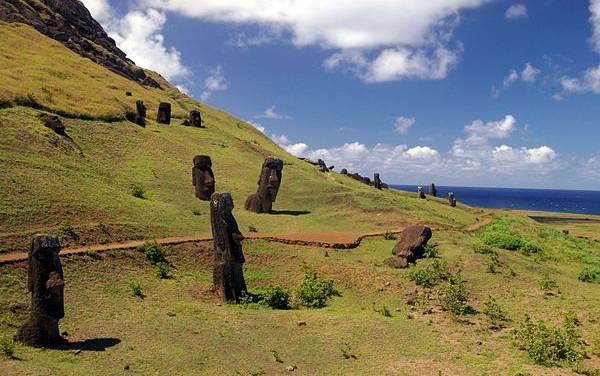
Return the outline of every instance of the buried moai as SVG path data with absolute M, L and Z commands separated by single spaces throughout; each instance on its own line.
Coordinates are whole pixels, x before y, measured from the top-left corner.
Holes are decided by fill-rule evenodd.
M 408 267 L 409 263 L 415 263 L 417 259 L 422 258 L 427 242 L 432 238 L 432 232 L 430 228 L 426 226 L 417 225 L 413 225 L 408 227 L 402 232 L 400 240 L 394 247 L 392 251 L 393 256 L 383 262 L 387 265 L 394 268 L 404 268 Z
M 456 207 L 457 203 L 457 201 L 453 192 L 449 192 L 451 193 L 448 193 L 448 201 L 451 207 Z
M 143 127 L 145 127 L 146 123 L 146 114 L 147 110 L 145 105 L 143 101 L 141 100 L 137 100 L 136 103 L 136 113 L 130 112 L 129 111 L 126 115 L 127 120 Z
M 431 183 L 429 186 L 429 195 L 433 197 L 437 197 L 437 189 L 434 183 Z
M 383 184 L 380 178 L 380 174 L 375 172 L 373 181 L 373 185 L 376 189 L 380 189 L 380 191 L 383 187 Z
M 424 191 L 423 186 L 418 186 L 417 191 L 418 189 L 418 198 L 422 199 L 426 199 L 426 197 Z
M 343 168 L 340 172 L 340 174 L 344 175 L 348 175 L 348 172 L 346 168 Z
M 245 209 L 257 213 L 270 213 L 272 210 L 272 205 L 276 200 L 282 177 L 283 161 L 280 159 L 272 156 L 266 158 L 262 166 L 258 184 L 258 189 L 256 193 L 248 197 L 245 203 Z
M 195 187 L 195 194 L 198 199 L 205 201 L 209 201 L 215 190 L 215 180 L 212 168 L 212 162 L 210 157 L 205 155 L 198 155 L 193 158 L 192 178 L 192 182 Z
M 160 124 L 167 124 L 167 125 L 171 123 L 171 104 L 169 103 L 161 102 L 159 105 L 157 115 L 157 122 Z
M 189 122 L 191 126 L 200 128 L 204 128 L 202 125 L 202 120 L 200 111 L 194 110 L 193 109 L 190 113 L 190 118 Z
M 57 237 L 45 235 L 36 235 L 33 239 L 29 254 L 28 279 L 28 288 L 31 294 L 31 309 L 28 320 L 18 329 L 15 340 L 24 344 L 36 347 L 51 347 L 59 345 L 63 342 L 58 325 L 59 320 L 64 317 L 64 285 L 63 272 L 59 256 L 60 245 Z
M 224 301 L 233 301 L 238 302 L 247 289 L 243 273 L 243 264 L 245 261 L 242 249 L 242 241 L 244 237 L 239 230 L 238 225 L 232 213 L 234 206 L 233 199 L 229 193 L 214 193 L 211 198 L 210 202 L 211 210 L 211 219 L 214 247 L 213 284 L 214 292 Z

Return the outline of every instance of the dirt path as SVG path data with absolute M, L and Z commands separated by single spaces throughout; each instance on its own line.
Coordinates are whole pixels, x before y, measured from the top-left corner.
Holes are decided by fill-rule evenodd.
M 383 232 L 378 232 L 359 233 L 345 232 L 310 232 L 279 234 L 265 234 L 249 233 L 245 235 L 247 240 L 264 240 L 286 244 L 317 247 L 322 248 L 345 249 L 353 249 L 359 246 L 363 239 L 368 237 L 383 236 L 387 231 Z M 66 248 L 61 250 L 61 256 L 80 254 L 87 252 L 104 252 L 112 250 L 122 250 L 133 249 L 144 244 L 148 240 L 138 240 L 118 243 L 99 244 L 73 248 Z M 208 242 L 212 241 L 212 234 L 184 237 L 173 237 L 158 239 L 155 240 L 162 245 L 174 245 L 193 242 Z M 0 265 L 15 263 L 26 261 L 28 257 L 28 253 L 24 251 L 19 251 L 0 254 Z M 433 231 L 462 231 L 471 232 L 475 231 L 491 222 L 491 217 L 485 216 L 479 222 L 462 229 L 447 228 L 444 226 L 432 226 Z M 388 232 L 399 235 L 403 228 Z

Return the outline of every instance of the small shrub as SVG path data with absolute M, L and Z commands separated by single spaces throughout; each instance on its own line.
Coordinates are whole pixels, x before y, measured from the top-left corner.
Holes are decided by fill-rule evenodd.
M 486 245 L 491 246 L 502 249 L 509 250 L 519 250 L 523 245 L 523 241 L 518 237 L 507 233 L 495 231 L 488 231 L 483 235 L 482 240 Z
M 253 225 L 249 225 L 248 227 L 248 231 L 250 232 L 254 232 L 254 233 L 258 232 L 258 229 Z
M 289 292 L 278 284 L 260 289 L 255 293 L 246 292 L 239 301 L 241 305 L 247 308 L 261 308 L 268 307 L 274 309 L 279 309 L 284 310 L 291 309 L 291 301 Z
M 509 321 L 504 312 L 496 301 L 492 296 L 488 296 L 488 298 L 484 304 L 484 307 L 482 311 L 486 316 L 491 328 L 500 328 L 504 327 L 504 324 Z
M 439 288 L 440 300 L 441 305 L 445 310 L 449 311 L 458 316 L 474 313 L 474 309 L 467 304 L 469 296 L 469 294 L 459 273 L 450 277 L 447 284 Z
M 513 331 L 513 337 L 517 345 L 520 349 L 525 350 L 536 363 L 547 366 L 558 365 L 562 363 L 574 363 L 582 359 L 581 343 L 577 319 L 573 314 L 566 314 L 564 320 L 564 325 L 562 329 L 548 324 L 541 320 L 535 324 L 529 316 Z
M 423 257 L 426 258 L 438 258 L 439 256 L 439 252 L 436 245 L 427 244 L 424 250 Z
M 146 296 L 143 294 L 143 290 L 141 285 L 137 282 L 131 282 L 129 285 L 129 286 L 131 290 L 132 296 L 141 298 L 142 299 Z
M 145 191 L 144 187 L 140 184 L 139 183 L 135 183 L 131 185 L 131 192 L 133 196 L 137 198 L 144 199 L 145 197 Z
M 438 284 L 443 280 L 447 280 L 450 275 L 450 273 L 447 268 L 447 264 L 443 261 L 435 259 L 431 265 L 425 268 L 421 269 L 417 269 L 412 271 L 408 274 L 408 278 L 419 286 L 429 288 L 435 287 Z
M 161 279 L 170 279 L 171 277 L 172 265 L 167 262 L 159 262 L 156 264 L 157 268 L 157 277 Z
M 62 237 L 69 238 L 74 240 L 78 240 L 79 239 L 79 235 L 77 234 L 72 226 L 69 222 L 64 222 L 60 224 L 59 229 L 59 233 Z
M 164 251 L 163 251 L 161 246 L 155 241 L 151 241 L 149 242 L 145 242 L 143 246 L 136 248 L 141 251 L 142 251 L 150 262 L 155 265 L 161 263 L 167 263 Z
M 396 240 L 396 238 L 395 234 L 389 231 L 387 231 L 383 236 L 385 240 Z
M 339 292 L 334 288 L 334 284 L 332 280 L 328 280 L 321 278 L 313 268 L 305 264 L 302 268 L 303 268 L 304 277 L 302 282 L 297 291 L 297 297 L 301 304 L 304 306 L 312 308 L 321 308 L 325 306 L 328 299 L 339 294 Z
M 523 242 L 523 243 L 520 249 L 525 255 L 536 254 L 540 254 L 543 250 L 540 246 L 534 243 L 530 242 Z
M 102 259 L 102 256 L 98 253 L 100 252 L 90 250 L 86 250 L 84 253 L 84 255 L 88 257 L 94 261 L 98 261 Z
M 493 247 L 483 244 L 485 245 L 480 245 L 475 248 L 474 251 L 476 253 L 487 255 L 492 254 L 497 254 L 497 252 Z
M 541 288 L 546 294 L 547 295 L 552 295 L 558 288 L 558 283 L 553 278 L 552 279 L 548 273 L 545 273 L 542 277 L 542 278 L 539 282 Z
M 600 283 L 600 266 L 590 266 L 582 270 L 578 276 L 578 279 L 581 281 L 591 283 Z
M 382 308 L 379 309 L 375 308 L 374 303 L 373 306 L 374 311 L 380 314 L 385 317 L 392 317 L 391 311 L 386 307 L 388 306 L 383 305 Z
M 488 254 L 488 261 L 486 267 L 486 271 L 489 273 L 497 273 L 497 269 L 501 266 L 497 253 L 490 253 L 492 254 Z
M 5 358 L 8 359 L 14 359 L 15 357 L 15 345 L 14 340 L 8 338 L 2 337 L 4 338 L 0 338 L 0 355 Z
M 340 348 L 340 350 L 344 359 L 357 359 L 357 357 L 352 351 L 352 349 L 348 343 L 344 343 Z

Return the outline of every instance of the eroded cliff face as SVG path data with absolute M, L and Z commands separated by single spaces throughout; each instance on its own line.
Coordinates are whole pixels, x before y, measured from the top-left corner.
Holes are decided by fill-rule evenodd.
M 102 27 L 91 15 L 81 1 L 77 0 L 0 0 L 0 20 L 7 22 L 18 22 L 31 25 L 40 32 L 55 40 L 59 41 L 72 50 L 106 67 L 119 74 L 148 86 L 160 88 L 158 82 L 147 76 L 143 69 L 137 66 L 116 45 L 115 41 L 109 37 Z

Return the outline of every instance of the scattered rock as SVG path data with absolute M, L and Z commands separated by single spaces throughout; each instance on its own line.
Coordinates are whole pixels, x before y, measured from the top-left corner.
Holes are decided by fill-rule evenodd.
M 125 365 L 124 368 L 124 370 L 129 370 L 130 369 L 130 365 Z
M 297 324 L 299 326 L 305 326 L 307 325 L 306 321 L 298 321 Z
M 80 349 L 74 350 L 74 355 L 78 355 L 81 354 L 82 350 Z
M 128 91 L 124 94 L 127 96 L 132 96 L 132 92 Z
M 175 313 L 171 312 L 167 312 L 167 316 L 170 317 L 175 317 L 176 315 Z
M 286 370 L 291 372 L 297 369 L 297 366 L 295 365 L 289 365 L 291 366 L 287 366 L 286 369 Z
M 44 126 L 52 130 L 57 134 L 67 137 L 66 129 L 60 118 L 58 116 L 46 114 L 47 113 L 43 113 L 38 116 L 42 121 Z
M 339 172 L 343 175 L 348 175 L 348 173 L 347 169 L 344 168 Z

